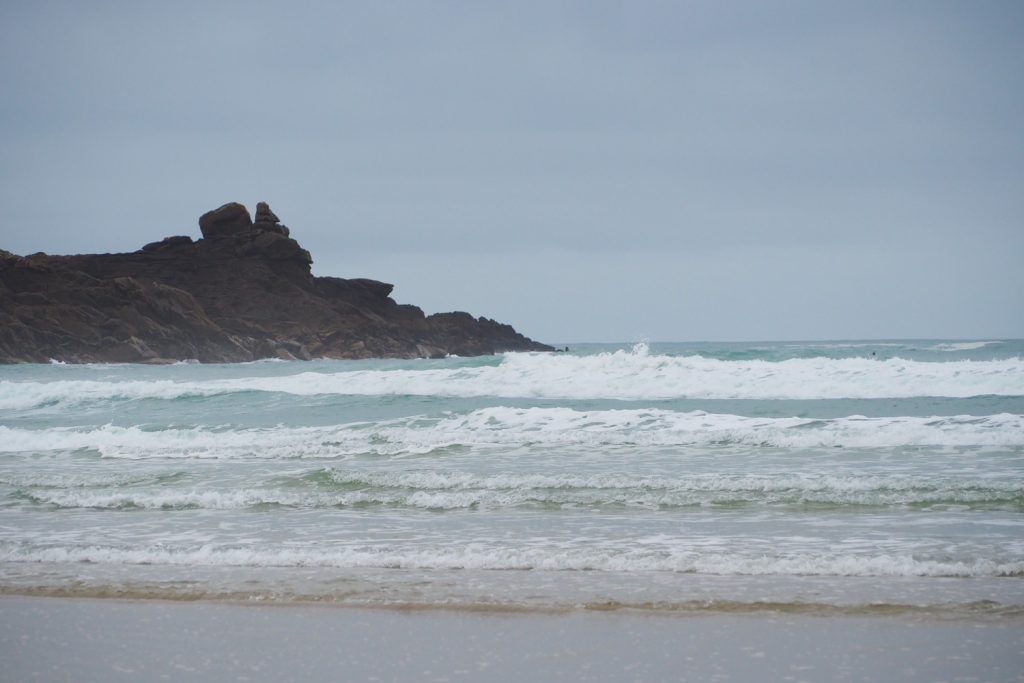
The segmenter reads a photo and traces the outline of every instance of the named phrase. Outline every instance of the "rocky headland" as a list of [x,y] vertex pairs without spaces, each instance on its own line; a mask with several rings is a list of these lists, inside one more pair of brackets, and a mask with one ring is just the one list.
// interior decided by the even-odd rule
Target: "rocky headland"
[[201,239],[174,235],[130,253],[56,256],[39,253],[23,257],[0,249],[0,362],[168,362],[191,359],[207,362],[234,362],[270,358],[294,359],[391,357],[398,358],[484,355],[506,351],[550,351],[554,349],[517,333],[511,326],[461,312],[426,315],[417,306],[397,304],[390,296],[393,285],[373,280],[312,276],[312,259],[264,202],[260,202],[253,217],[242,204],[230,203],[200,216]]

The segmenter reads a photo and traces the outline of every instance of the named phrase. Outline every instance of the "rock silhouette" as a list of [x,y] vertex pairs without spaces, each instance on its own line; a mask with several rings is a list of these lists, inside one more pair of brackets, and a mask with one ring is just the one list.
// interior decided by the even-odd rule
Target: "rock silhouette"
[[505,324],[459,311],[426,316],[419,307],[397,304],[390,296],[393,285],[372,280],[312,276],[312,256],[299,245],[265,202],[258,203],[254,221],[245,206],[231,202],[199,217],[202,240],[178,235],[148,244],[134,253],[55,256],[40,253],[22,257],[0,249],[0,362],[168,362],[191,359],[207,362],[239,362],[271,357],[287,359],[474,356],[506,351],[552,351],[552,347],[532,341]]

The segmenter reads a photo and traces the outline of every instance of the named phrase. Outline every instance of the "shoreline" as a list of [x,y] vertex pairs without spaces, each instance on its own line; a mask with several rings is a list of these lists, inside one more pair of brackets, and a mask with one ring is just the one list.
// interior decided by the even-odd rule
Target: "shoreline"
[[0,596],[0,657],[11,680],[250,680],[481,680],[646,680],[826,680],[931,681],[970,677],[996,681],[1019,681],[1024,654],[1024,633],[1020,619],[936,619],[905,616],[824,616],[781,614],[692,614],[678,618],[619,612],[518,613],[376,608],[333,605]]
[[165,600],[171,602],[203,602],[423,610],[555,614],[598,612],[674,615],[725,614],[812,615],[830,617],[899,615],[946,619],[1013,618],[1024,616],[1024,581],[1019,577],[765,576],[656,572],[605,572],[575,571],[261,566],[211,565],[115,564],[71,562],[0,562],[0,595],[80,599]]
[[796,600],[790,602],[766,600],[695,599],[660,603],[629,603],[612,600],[602,600],[572,604],[529,604],[510,602],[470,601],[437,602],[404,600],[354,600],[326,595],[266,595],[239,591],[218,593],[175,593],[157,589],[93,588],[71,589],[22,589],[0,586],[0,599],[53,600],[170,604],[202,604],[286,608],[312,608],[410,613],[474,614],[560,616],[587,614],[601,614],[674,619],[739,616],[779,618],[804,617],[827,619],[860,618],[934,620],[946,622],[1020,620],[1024,626],[1024,605],[999,603],[989,600],[960,603],[917,604],[882,602],[858,604],[836,604]]

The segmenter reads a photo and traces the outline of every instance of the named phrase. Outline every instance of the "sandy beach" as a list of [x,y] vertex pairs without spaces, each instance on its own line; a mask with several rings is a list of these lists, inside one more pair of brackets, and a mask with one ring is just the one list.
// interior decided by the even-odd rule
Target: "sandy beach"
[[1024,681],[1024,622],[1021,618],[945,619],[904,616],[851,616],[825,617],[772,613],[657,616],[622,612],[528,613],[378,609],[299,604],[279,605],[206,602],[136,601],[7,596],[0,599],[0,652],[4,681],[103,681],[138,680],[239,681],[334,680],[369,681],[525,681]]

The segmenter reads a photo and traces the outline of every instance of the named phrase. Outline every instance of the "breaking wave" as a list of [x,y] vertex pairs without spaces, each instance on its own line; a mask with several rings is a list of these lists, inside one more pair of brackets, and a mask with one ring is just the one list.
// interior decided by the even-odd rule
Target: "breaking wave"
[[295,395],[421,395],[461,397],[652,400],[675,399],[807,399],[945,397],[959,398],[984,395],[1024,396],[1024,360],[1018,358],[978,361],[926,362],[900,359],[874,360],[863,358],[803,358],[772,362],[760,360],[721,360],[699,356],[651,355],[643,344],[631,350],[583,356],[564,354],[505,354],[497,365],[444,368],[306,372],[277,376],[199,381],[116,381],[66,380],[47,382],[0,381],[0,409],[21,409],[109,400],[172,399],[246,392],[276,392]]
[[426,471],[372,472],[329,468],[252,487],[224,489],[204,488],[117,487],[93,489],[20,486],[9,496],[19,501],[63,509],[152,510],[181,510],[186,509],[237,510],[270,506],[310,508],[385,506],[395,508],[434,510],[487,509],[528,507],[559,508],[628,508],[661,509],[724,505],[733,508],[742,505],[799,506],[813,504],[824,507],[952,505],[971,508],[994,507],[1024,510],[1024,483],[991,482],[978,477],[874,475],[777,474],[755,475],[727,474],[698,474],[682,477],[603,474],[586,476],[502,474],[482,475],[461,471]]
[[422,415],[381,422],[361,422],[321,427],[274,427],[238,429],[198,427],[151,430],[136,426],[64,427],[37,430],[0,426],[0,452],[27,453],[89,449],[109,458],[255,458],[278,459],[301,458],[339,458],[360,454],[396,455],[421,454],[449,447],[586,446],[693,447],[726,446],[793,448],[876,448],[909,446],[966,447],[1024,447],[1024,416],[1005,413],[986,416],[918,417],[846,417],[830,419],[748,417],[699,411],[679,412],[658,409],[581,411],[569,408],[532,408],[488,407],[465,413],[446,413],[439,416]]

